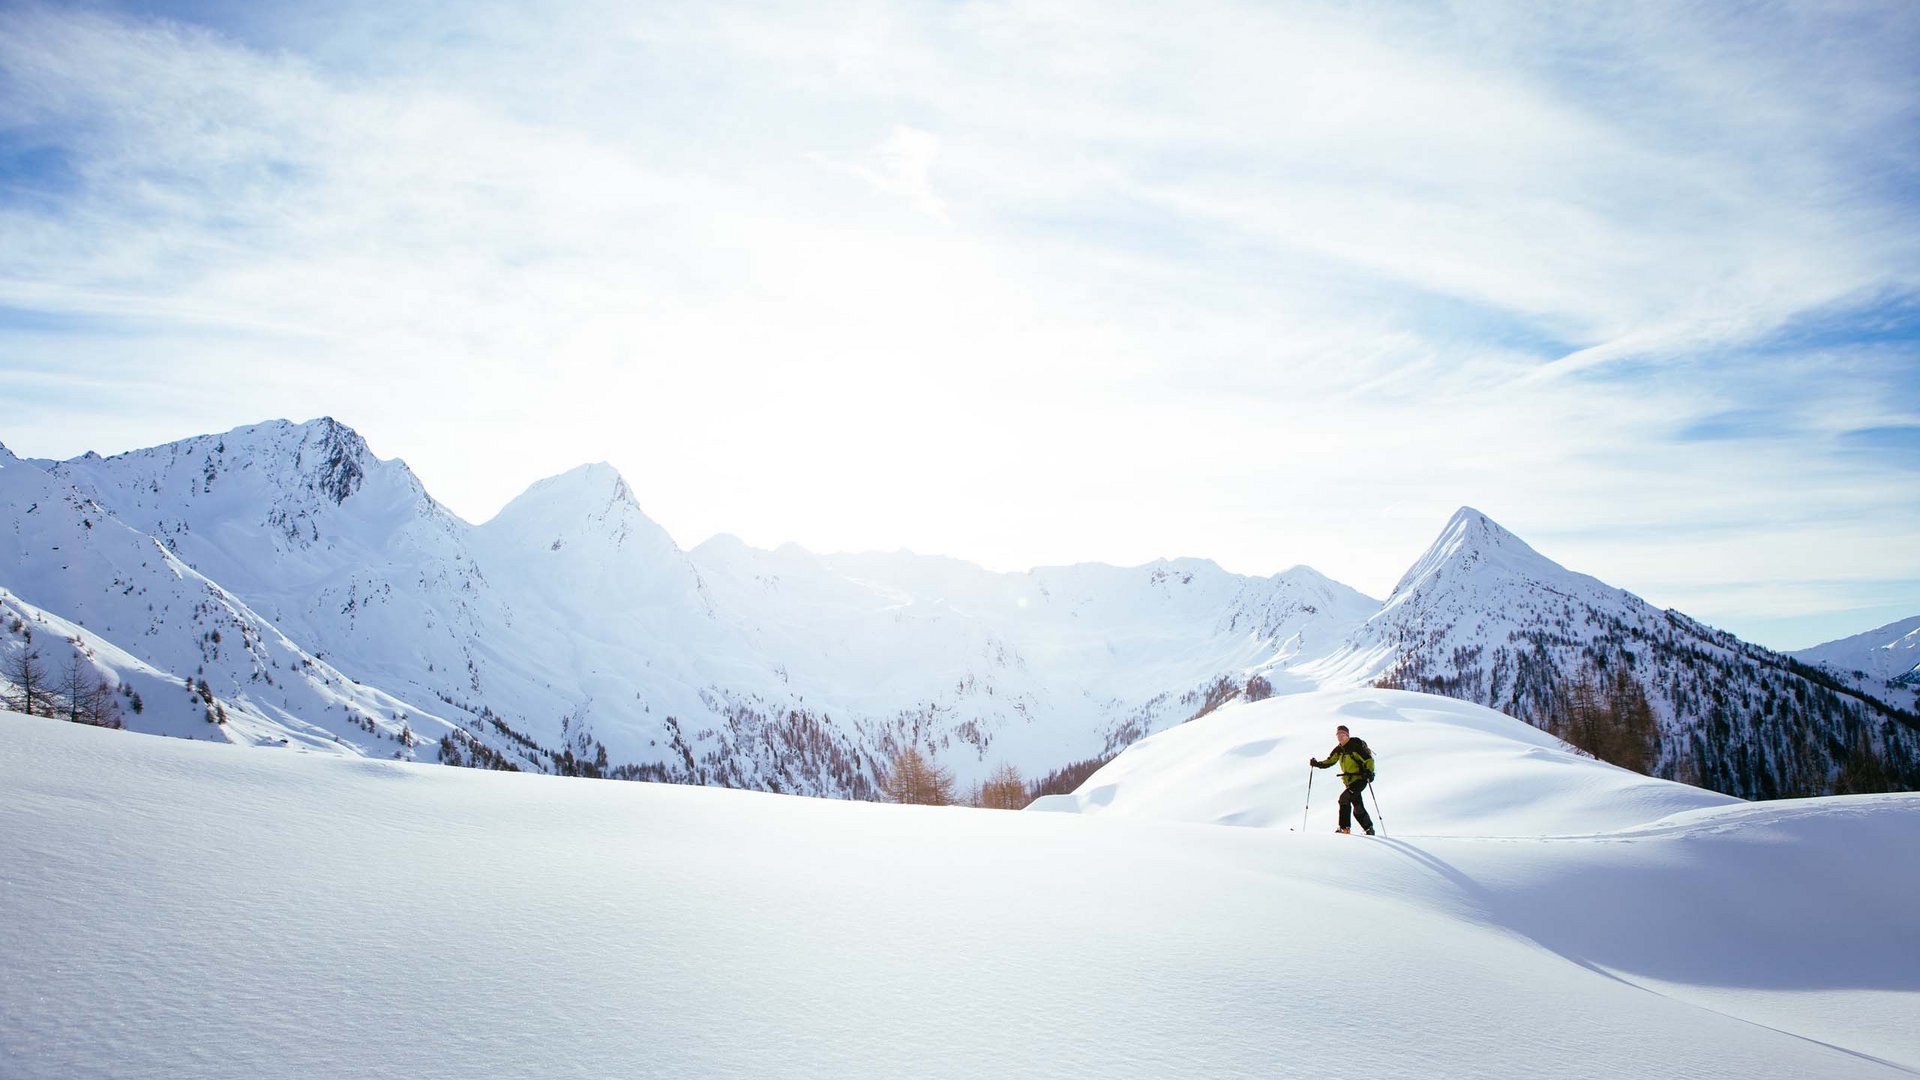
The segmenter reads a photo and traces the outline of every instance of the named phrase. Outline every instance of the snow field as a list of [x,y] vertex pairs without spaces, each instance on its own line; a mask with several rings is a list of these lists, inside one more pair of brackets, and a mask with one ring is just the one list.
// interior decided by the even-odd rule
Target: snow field
[[[1920,886],[1910,853],[1920,799],[1896,796],[1692,810],[1637,829],[1580,839],[1354,838],[1137,818],[883,806],[719,790],[488,773],[151,738],[5,714],[0,719],[0,1069],[5,1077],[868,1076],[1326,1076],[1494,1076],[1853,1077],[1905,1075],[1920,1064],[1920,1043],[1907,1027],[1920,985],[1920,937],[1898,906]],[[1843,928],[1806,921],[1839,906]]]

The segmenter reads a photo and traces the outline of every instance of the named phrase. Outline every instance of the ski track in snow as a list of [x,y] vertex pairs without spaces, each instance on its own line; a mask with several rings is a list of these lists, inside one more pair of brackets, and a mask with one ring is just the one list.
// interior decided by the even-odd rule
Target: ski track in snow
[[[1649,819],[1593,836],[1329,836],[1331,793],[1305,833],[1165,820],[1135,798],[1155,776],[1135,761],[1103,810],[1071,815],[884,806],[732,791],[502,774],[148,738],[2,714],[0,728],[0,1077],[1102,1076],[1875,1077],[1912,1075],[1920,1050],[1911,1022],[1920,995],[1920,935],[1904,906],[1920,889],[1912,854],[1920,797],[1894,796],[1685,807],[1685,792],[1648,795]],[[1277,777],[1288,741],[1323,742],[1338,711],[1286,718],[1297,705],[1235,707],[1148,741],[1162,756],[1184,737],[1192,754],[1277,740],[1249,758]],[[1411,835],[1427,813],[1413,756],[1398,754],[1388,809]],[[1493,767],[1492,781],[1573,775],[1577,768],[1519,753]],[[1365,704],[1408,712],[1416,696],[1373,691]],[[1473,747],[1471,716],[1428,722]],[[1486,819],[1512,833],[1512,809],[1491,800]]]

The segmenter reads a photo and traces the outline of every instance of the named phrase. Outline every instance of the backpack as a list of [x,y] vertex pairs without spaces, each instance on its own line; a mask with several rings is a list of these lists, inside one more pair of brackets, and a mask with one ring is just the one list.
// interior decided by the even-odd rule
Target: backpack
[[1365,741],[1357,737],[1349,736],[1347,743],[1342,749],[1343,753],[1352,753],[1365,760],[1366,765],[1362,774],[1368,781],[1372,780],[1376,772],[1372,753]]

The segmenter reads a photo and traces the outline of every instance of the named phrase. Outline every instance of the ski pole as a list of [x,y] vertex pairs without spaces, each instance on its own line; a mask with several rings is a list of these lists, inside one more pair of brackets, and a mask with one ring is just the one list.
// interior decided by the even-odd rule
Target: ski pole
[[1303,809],[1303,818],[1301,830],[1304,833],[1306,829],[1307,821],[1307,816],[1311,801],[1311,790],[1314,774],[1314,769],[1310,765],[1309,776],[1309,782],[1307,786],[1307,794],[1306,805]]
[[1380,808],[1377,791],[1377,783],[1368,785],[1373,794],[1376,810],[1376,815],[1379,819],[1381,835],[1385,835],[1384,815]]

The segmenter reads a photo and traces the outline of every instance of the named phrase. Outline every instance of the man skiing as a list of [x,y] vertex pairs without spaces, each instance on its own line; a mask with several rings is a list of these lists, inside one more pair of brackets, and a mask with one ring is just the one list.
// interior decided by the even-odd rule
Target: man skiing
[[1338,834],[1350,834],[1351,820],[1356,817],[1367,835],[1374,835],[1373,824],[1362,800],[1362,792],[1374,775],[1374,766],[1370,751],[1363,740],[1352,737],[1346,724],[1336,728],[1337,744],[1324,761],[1310,758],[1312,768],[1327,768],[1339,763],[1345,789],[1339,799],[1340,812]]

